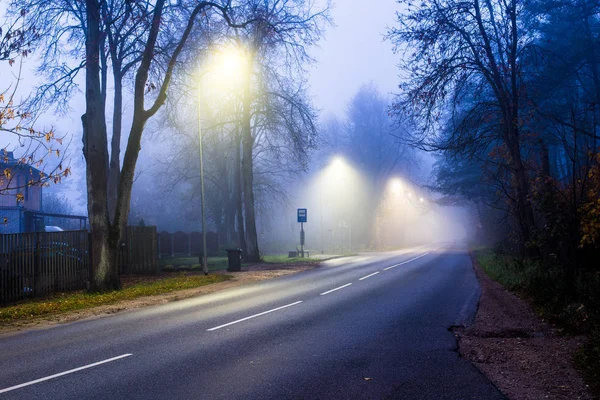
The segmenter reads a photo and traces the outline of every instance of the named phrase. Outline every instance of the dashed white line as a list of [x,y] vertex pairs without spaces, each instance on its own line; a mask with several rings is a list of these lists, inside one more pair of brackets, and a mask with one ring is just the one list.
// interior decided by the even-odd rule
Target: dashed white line
[[209,331],[214,331],[225,327],[245,321],[254,318],[267,314],[280,310],[302,303],[302,301],[299,301],[279,307],[266,311],[246,317],[241,319],[224,324],[219,326],[208,329],[206,330]]
[[349,286],[353,284],[352,283],[348,283],[348,284],[343,285],[339,287],[333,289],[322,293],[320,294],[321,296],[326,295],[328,294],[344,288]]
[[384,268],[384,271],[400,266],[418,259],[427,255],[431,253],[429,252],[427,253],[426,253],[411,259],[391,266],[386,268]]
[[0,394],[15,390],[21,388],[39,383],[79,371],[97,366],[114,361],[131,356],[133,354],[124,354],[119,356],[108,359],[73,369],[52,375],[31,381],[17,385],[2,389],[0,389]]
[[358,280],[361,281],[373,276],[378,274],[380,273],[379,271],[374,273],[373,273],[369,275],[363,277]]

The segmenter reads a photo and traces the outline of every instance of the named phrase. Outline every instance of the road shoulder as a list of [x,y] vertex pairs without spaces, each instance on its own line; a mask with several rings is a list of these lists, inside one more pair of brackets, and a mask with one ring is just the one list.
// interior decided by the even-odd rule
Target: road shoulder
[[[261,263],[244,266],[241,272],[216,271],[215,274],[224,274],[233,275],[232,279],[223,282],[152,296],[139,297],[135,299],[121,301],[106,305],[54,315],[23,320],[0,323],[0,337],[15,334],[29,330],[47,329],[53,326],[83,320],[98,318],[130,310],[163,304],[193,297],[205,295],[224,290],[296,273],[319,267],[320,261],[309,261],[300,263],[280,264]],[[123,276],[123,285],[156,279],[156,276]]]
[[459,351],[461,356],[471,362],[511,400],[556,399],[593,399],[588,389],[577,370],[573,366],[573,355],[584,343],[585,338],[581,336],[572,337],[559,335],[557,330],[540,318],[527,303],[487,276],[480,267],[475,259],[472,259],[476,274],[481,286],[481,296],[474,324],[468,327],[455,327],[453,331],[459,342]]

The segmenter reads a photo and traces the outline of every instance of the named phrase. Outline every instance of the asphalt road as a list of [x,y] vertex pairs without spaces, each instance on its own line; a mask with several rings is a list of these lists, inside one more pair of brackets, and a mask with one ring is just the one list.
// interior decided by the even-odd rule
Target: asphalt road
[[371,399],[503,399],[496,388],[468,362],[461,359],[455,350],[456,342],[448,327],[468,321],[475,313],[479,289],[467,252],[449,246],[432,245],[393,253],[382,253],[329,261],[317,269],[182,301],[101,318],[0,338],[0,399]]

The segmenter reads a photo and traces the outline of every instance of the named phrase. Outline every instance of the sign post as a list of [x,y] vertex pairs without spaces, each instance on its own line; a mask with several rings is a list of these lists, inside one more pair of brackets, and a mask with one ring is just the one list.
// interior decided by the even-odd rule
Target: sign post
[[308,221],[307,220],[307,209],[305,208],[301,208],[297,209],[297,219],[298,223],[301,223],[300,241],[301,247],[301,258],[305,258],[304,257],[305,233],[303,228],[303,224]]

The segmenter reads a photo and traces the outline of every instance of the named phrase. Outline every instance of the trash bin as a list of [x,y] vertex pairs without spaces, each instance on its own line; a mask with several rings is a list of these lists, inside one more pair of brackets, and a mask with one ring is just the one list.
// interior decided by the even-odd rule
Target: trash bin
[[226,249],[228,257],[228,267],[227,271],[230,272],[237,272],[241,271],[241,262],[242,250],[238,248],[234,248],[236,249]]

